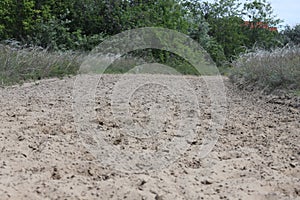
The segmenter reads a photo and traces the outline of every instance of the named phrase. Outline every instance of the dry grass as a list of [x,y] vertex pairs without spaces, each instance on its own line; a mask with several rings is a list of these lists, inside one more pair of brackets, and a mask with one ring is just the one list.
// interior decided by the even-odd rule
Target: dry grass
[[76,74],[83,58],[83,55],[79,53],[69,52],[49,52],[46,50],[39,48],[14,48],[10,46],[6,45],[0,45],[0,85],[8,85],[16,83],[21,83],[28,80],[34,80],[51,77],[62,77],[66,75]]
[[259,50],[242,55],[233,63],[233,68],[232,72],[230,76],[231,80],[237,84],[242,87],[257,87],[266,91],[269,92],[273,91],[275,89],[281,89],[298,90],[300,87],[300,47],[292,46],[294,47],[289,46],[282,48],[278,48],[271,51]]

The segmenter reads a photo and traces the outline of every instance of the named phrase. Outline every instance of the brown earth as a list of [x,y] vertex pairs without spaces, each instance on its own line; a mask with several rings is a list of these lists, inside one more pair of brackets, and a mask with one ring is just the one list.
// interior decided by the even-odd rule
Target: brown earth
[[[27,83],[23,85],[0,88],[0,199],[146,199],[273,199],[300,199],[300,112],[299,99],[276,96],[266,96],[253,92],[239,91],[224,77],[228,110],[224,127],[218,130],[218,141],[210,153],[204,159],[199,156],[199,150],[209,135],[212,103],[202,77],[186,77],[198,100],[197,108],[188,113],[179,110],[180,105],[173,93],[161,84],[147,84],[135,89],[127,103],[132,120],[114,115],[111,102],[115,87],[120,83],[120,75],[104,75],[99,82],[93,104],[96,112],[95,119],[88,122],[92,125],[85,130],[94,128],[100,133],[103,140],[113,151],[99,156],[91,148],[103,148],[93,138],[81,137],[82,126],[79,130],[74,115],[74,103],[76,99],[73,94],[75,78],[43,80],[37,83]],[[126,152],[147,153],[155,159],[166,161],[165,163],[155,163],[161,168],[138,170],[134,154],[130,162],[123,163],[122,156],[127,157]],[[183,135],[175,135],[181,131],[179,125],[190,114],[199,121],[190,130],[198,137],[192,138]],[[164,151],[160,151],[162,143],[186,137],[186,149],[178,149],[178,154],[172,147],[164,146]],[[170,80],[176,87],[178,76],[164,76],[164,80]],[[161,132],[153,133],[151,122],[155,123]],[[141,77],[153,78],[153,75],[136,75],[134,81]],[[137,132],[127,133],[129,127],[136,127]],[[151,113],[156,113],[157,119],[151,119]],[[165,159],[160,156],[169,154],[171,156]],[[117,102],[115,109],[122,109]],[[180,114],[184,114],[184,118],[180,118]]]

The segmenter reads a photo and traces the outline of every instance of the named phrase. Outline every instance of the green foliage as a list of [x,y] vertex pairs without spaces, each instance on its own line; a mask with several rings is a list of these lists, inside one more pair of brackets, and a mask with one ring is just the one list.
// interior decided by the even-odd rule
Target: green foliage
[[12,31],[13,33],[16,29],[15,28],[15,22],[16,18],[12,16],[16,13],[13,12],[15,6],[12,0],[2,0],[4,1],[0,1],[0,38],[2,39],[6,39],[9,37],[11,37]]
[[216,38],[210,36],[209,33],[210,29],[208,21],[204,19],[203,10],[203,4],[200,3],[196,0],[191,0],[187,1],[183,1],[182,5],[185,9],[190,11],[186,13],[186,18],[188,19],[189,23],[189,36],[199,43],[209,54],[214,61],[216,62],[217,66],[221,66],[225,64],[226,62],[226,58],[224,50],[224,48],[216,39]]
[[180,4],[175,0],[133,0],[129,1],[125,12],[120,21],[124,22],[124,30],[129,29],[143,27],[162,27],[171,29],[179,31],[186,34],[189,26],[188,21],[184,17],[186,12]]
[[261,22],[267,23],[270,26],[275,26],[277,25],[282,21],[276,17],[273,13],[273,10],[271,4],[265,0],[247,0],[245,4],[244,2],[243,8],[243,12],[242,14],[248,17],[248,20],[254,22],[254,23]]
[[39,46],[53,50],[57,50],[61,49],[65,50],[72,47],[71,35],[67,26],[69,22],[68,20],[58,19],[54,18],[48,20],[44,22],[44,21],[39,22],[36,27],[34,32],[31,37],[28,41],[33,44]]
[[190,75],[199,75],[199,73],[192,65],[176,54],[165,51],[163,51],[152,49],[147,49],[145,50],[137,50],[123,56],[119,59],[117,60],[111,65],[106,69],[105,73],[125,73],[137,66],[138,66],[149,63],[160,63],[167,66],[171,67],[176,70],[179,74]]
[[286,26],[284,31],[282,33],[283,36],[285,41],[283,42],[288,43],[290,43],[295,45],[299,45],[300,43],[300,24],[297,25],[293,27],[287,26]]
[[260,23],[266,24],[269,27],[275,27],[282,21],[273,14],[273,10],[270,3],[265,0],[256,0],[252,1],[248,0],[244,5],[243,10],[243,14],[248,17],[248,20],[252,23],[248,26],[254,25],[254,28],[249,27],[245,29],[245,34],[247,37],[246,43],[246,47],[251,48],[255,45],[257,47],[269,49],[275,47],[279,45],[279,41],[278,39],[279,33],[275,31],[270,31],[266,28],[261,28]]
[[[262,22],[275,27],[280,21],[274,15],[270,4],[264,0],[249,0],[242,4],[237,0],[216,0],[212,3],[196,0],[67,0],[63,1],[47,0],[24,0],[20,1],[10,0],[0,0],[0,40],[15,39],[25,46],[39,46],[50,51],[82,50],[84,51],[92,49],[108,37],[126,30],[142,27],[162,27],[172,29],[188,35],[198,42],[211,56],[218,66],[228,65],[234,59],[248,48],[255,46],[269,49],[280,44],[280,34],[261,28],[254,28],[243,26],[243,20],[246,16],[250,22],[257,23]],[[177,56],[165,51],[152,49],[135,52],[129,56],[138,56],[150,62],[157,62],[180,68],[181,72],[190,74],[196,72],[189,68],[190,64]],[[287,41],[297,41],[298,28],[288,30],[283,34]]]
[[220,0],[213,3],[209,3],[205,2],[203,3],[199,3],[199,10],[201,14],[209,24],[209,30],[208,34],[215,39],[218,44],[220,44],[223,49],[225,57],[228,61],[234,56],[238,54],[243,51],[242,47],[244,44],[245,36],[242,31],[242,23],[243,25],[242,15],[239,8],[241,4],[236,0]]
[[212,27],[210,33],[218,42],[224,49],[224,53],[226,57],[226,58],[230,59],[234,56],[239,54],[245,49],[241,48],[244,46],[244,42],[246,38],[247,37],[243,34],[241,24],[243,24],[243,20],[241,20],[241,18],[233,16],[229,16],[227,17],[223,17],[219,19],[217,19],[211,20]]
[[[247,27],[243,26],[244,22],[243,18],[248,17],[250,22],[257,23],[262,22],[267,24],[270,26],[276,26],[280,21],[274,16],[270,4],[263,0],[248,1],[242,5],[238,0],[217,0],[213,3],[203,2],[195,0],[192,0],[187,3],[193,7],[188,9],[194,12],[194,16],[202,16],[209,25],[209,29],[208,33],[210,37],[214,38],[215,42],[222,47],[216,49],[223,49],[223,51],[227,61],[230,61],[241,53],[245,52],[246,49],[255,46],[269,48],[278,45],[278,33],[273,31],[274,32],[268,30],[255,27],[256,28]],[[223,55],[215,56],[216,52],[210,52],[219,66],[223,61]]]
[[[175,0],[133,0],[127,2],[124,12],[120,19],[122,29],[125,30],[144,27],[161,27],[179,31],[179,32],[187,34],[190,26],[189,21],[185,17],[187,11]],[[195,69],[194,71],[190,70],[190,65],[182,59],[169,52],[161,50],[155,49],[147,49],[133,52],[128,55],[131,57],[136,57],[141,58],[145,61],[155,63],[160,63],[168,65],[173,67],[182,73],[191,73],[196,74]],[[184,70],[178,68],[183,68],[187,68]],[[160,36],[156,35],[158,38]]]
[[16,5],[10,0],[6,0],[0,2],[0,40],[13,38],[24,43],[29,43],[55,50],[58,49],[79,49],[86,48],[86,50],[91,49],[93,44],[102,41],[104,36],[108,36],[116,34],[129,29],[148,26],[163,27],[177,30],[186,34],[189,25],[184,16],[185,11],[176,0],[157,1],[139,0],[134,1],[116,0],[72,0],[65,1],[43,0],[29,0],[19,1]]
[[225,66],[226,66],[227,62],[227,60],[226,56],[224,52],[224,48],[214,39],[213,39],[209,41],[204,47],[207,51],[211,57],[218,67]]

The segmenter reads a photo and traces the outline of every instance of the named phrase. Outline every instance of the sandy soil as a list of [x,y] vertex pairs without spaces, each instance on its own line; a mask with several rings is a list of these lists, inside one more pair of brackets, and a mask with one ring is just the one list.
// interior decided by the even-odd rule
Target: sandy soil
[[[187,101],[186,107],[192,106],[188,111],[180,110],[183,95],[177,98],[169,89],[161,84],[146,84],[136,89],[129,96],[128,102],[118,102],[117,98],[111,103],[117,87],[122,88],[119,75],[107,75],[100,78],[93,104],[96,115],[90,120],[84,121],[91,124],[85,128],[78,125],[78,116],[74,116],[74,97],[73,92],[75,77],[62,80],[56,79],[43,80],[37,83],[29,83],[19,86],[0,88],[0,199],[153,199],[157,200],[170,199],[300,199],[300,110],[299,99],[271,95],[265,96],[252,92],[239,91],[224,77],[228,110],[224,127],[218,130],[218,141],[210,153],[204,158],[199,157],[199,152],[209,133],[212,116],[211,107],[212,103],[204,81],[198,77],[186,77],[197,98],[198,103],[196,107]],[[92,128],[101,138],[100,147],[97,139],[80,135]],[[112,151],[101,154],[96,154],[97,147],[106,149],[102,145],[108,145]],[[196,137],[180,135],[182,130],[186,130],[190,126],[190,130]],[[176,77],[165,76],[163,80],[170,81],[175,85],[179,84]],[[182,145],[177,149],[170,145],[177,137]],[[123,108],[119,105],[127,105],[130,116],[120,114]],[[148,166],[158,158],[154,169]],[[195,125],[190,121],[185,119],[196,119]],[[133,83],[143,75],[137,75]],[[152,119],[153,114],[161,117]],[[138,166],[144,161],[146,166]],[[153,75],[143,76],[152,79]],[[127,130],[135,126],[132,132]],[[128,157],[129,152],[135,153]],[[148,156],[134,156],[144,154]],[[179,138],[184,138],[184,142]]]

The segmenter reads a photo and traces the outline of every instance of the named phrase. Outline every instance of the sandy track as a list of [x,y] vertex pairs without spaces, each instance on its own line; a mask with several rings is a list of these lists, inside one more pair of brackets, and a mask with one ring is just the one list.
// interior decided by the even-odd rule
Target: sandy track
[[[209,127],[208,123],[211,118],[209,97],[205,87],[205,83],[201,78],[193,77],[187,77],[197,96],[200,103],[197,111],[199,122],[193,131],[197,133],[198,138],[188,139],[189,146],[183,154],[168,166],[160,170],[140,173],[125,172],[116,170],[112,167],[103,166],[82,142],[75,125],[72,108],[73,98],[73,89],[75,78],[61,80],[55,79],[44,80],[36,84],[32,83],[0,89],[0,199],[188,199],[300,199],[300,110],[297,102],[272,96],[267,97],[251,93],[241,92],[236,89],[224,78],[228,104],[228,112],[225,126],[219,133],[219,139],[212,151],[206,158],[200,159],[197,154]],[[153,136],[148,140],[139,140],[132,136],[122,133],[122,123],[112,117],[110,97],[120,76],[106,75],[99,84],[95,100],[97,117],[91,123],[97,127],[107,143],[119,150],[156,152],[160,141],[171,140],[174,132],[180,119],[177,114],[176,99],[165,90],[162,94],[158,93],[165,89],[160,86],[146,86],[135,92],[130,101],[130,109],[135,125],[152,127],[149,121],[149,107],[161,106],[155,112],[165,108],[161,114],[165,114],[163,132],[159,138]],[[146,130],[141,134],[147,134]]]

